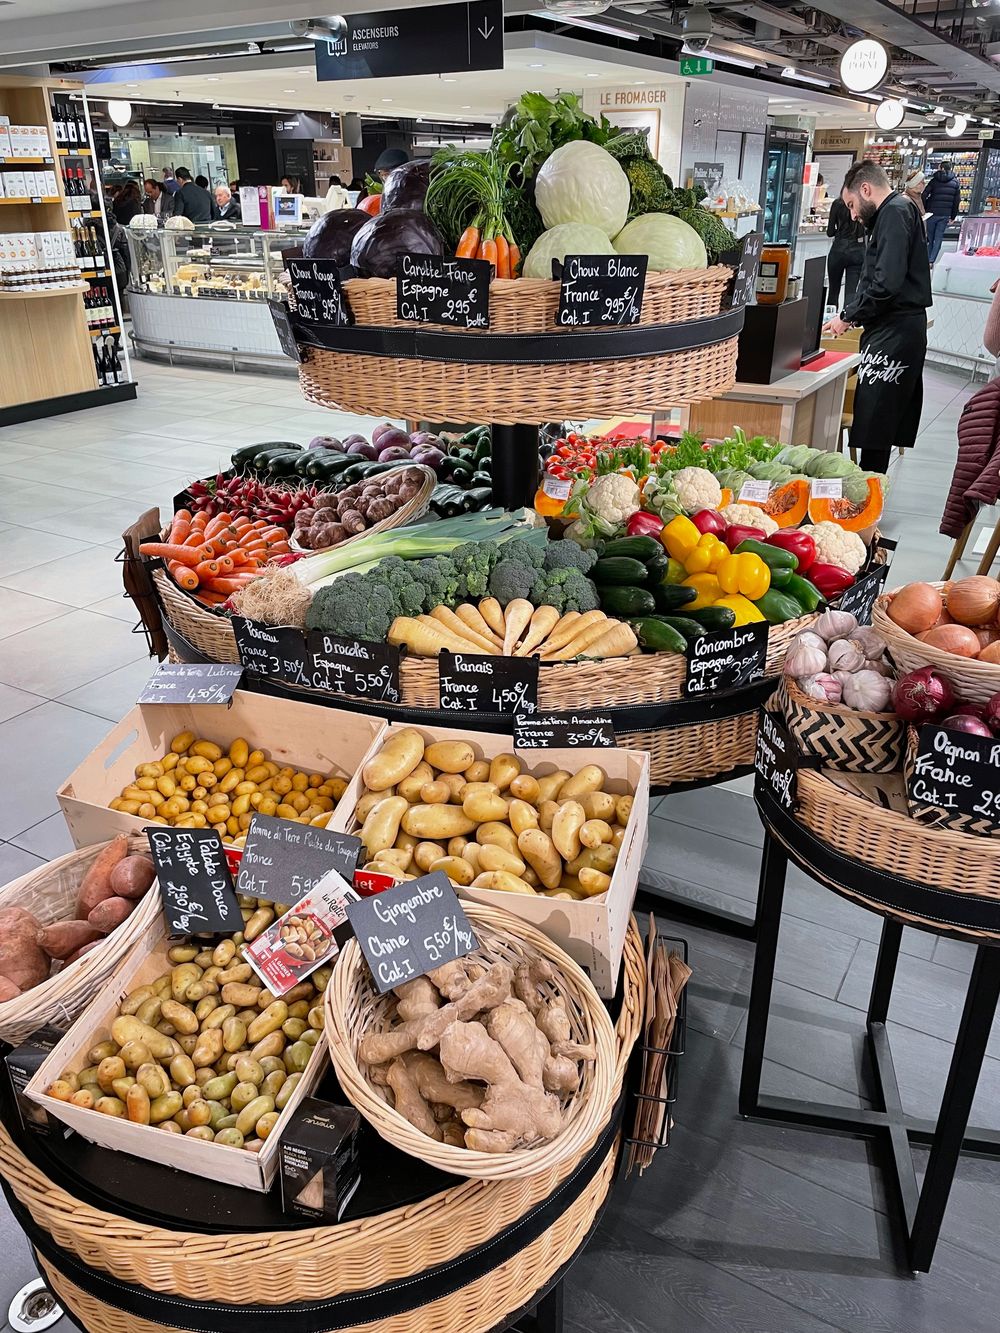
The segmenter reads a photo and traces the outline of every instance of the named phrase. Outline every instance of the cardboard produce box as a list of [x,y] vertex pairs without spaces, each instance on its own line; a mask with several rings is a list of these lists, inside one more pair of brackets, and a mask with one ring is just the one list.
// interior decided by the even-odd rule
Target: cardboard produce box
[[[168,751],[173,737],[188,730],[227,749],[240,736],[276,763],[349,780],[385,724],[383,720],[346,711],[237,690],[230,705],[138,705],[94,748],[56,793],[77,848],[110,839],[119,832],[138,833],[150,822],[142,817],[108,809],[108,804],[133,780],[136,765],[157,760]],[[339,803],[329,827],[341,829]]]
[[37,1070],[23,1092],[53,1119],[67,1124],[89,1142],[230,1185],[266,1192],[274,1181],[279,1165],[279,1139],[301,1101],[313,1093],[329,1061],[325,1035],[321,1034],[313,1054],[288,1103],[259,1153],[228,1147],[77,1106],[47,1095],[47,1088],[66,1071],[77,1073],[88,1066],[88,1053],[95,1044],[107,1038],[124,996],[174,967],[166,956],[171,943],[162,924],[140,941],[92,1004],[85,1010]]
[[[637,890],[638,877],[648,843],[649,791],[649,756],[645,752],[622,748],[527,749],[516,752],[524,770],[538,777],[562,769],[574,774],[586,764],[598,764],[609,777],[605,789],[614,794],[633,793],[634,803],[609,890],[597,897],[580,901],[456,886],[459,896],[500,907],[538,927],[585,969],[601,996],[608,999],[615,993],[632,904]],[[417,726],[427,745],[438,740],[465,740],[487,761],[499,754],[513,752],[513,739],[507,736],[463,730]],[[353,815],[363,789],[362,767],[403,724],[390,723],[368,750],[338,808],[343,820],[338,829],[358,833],[358,821]]]

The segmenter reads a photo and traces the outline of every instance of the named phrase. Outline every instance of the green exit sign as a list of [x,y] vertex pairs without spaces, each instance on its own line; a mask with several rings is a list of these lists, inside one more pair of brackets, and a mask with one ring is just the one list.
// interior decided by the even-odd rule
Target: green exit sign
[[680,73],[681,77],[704,76],[712,74],[715,68],[715,63],[712,58],[700,56],[680,56]]

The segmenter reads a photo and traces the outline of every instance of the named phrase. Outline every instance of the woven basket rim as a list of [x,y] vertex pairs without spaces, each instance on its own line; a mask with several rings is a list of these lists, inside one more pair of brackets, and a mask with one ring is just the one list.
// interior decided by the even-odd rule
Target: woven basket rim
[[784,676],[784,684],[790,698],[794,697],[795,703],[812,711],[848,719],[874,719],[881,722],[903,722],[893,711],[881,712],[853,709],[841,703],[825,703],[806,694],[799,686],[794,677]]
[[[950,653],[922,641],[899,626],[888,614],[888,607],[901,588],[882,593],[875,601],[873,609],[873,625],[885,640],[900,671],[913,669],[898,661],[897,652],[940,671],[959,687],[965,697],[972,702],[985,702],[991,695],[1000,691],[1000,664],[987,662]],[[931,586],[941,591],[950,586],[951,581],[929,581]]]

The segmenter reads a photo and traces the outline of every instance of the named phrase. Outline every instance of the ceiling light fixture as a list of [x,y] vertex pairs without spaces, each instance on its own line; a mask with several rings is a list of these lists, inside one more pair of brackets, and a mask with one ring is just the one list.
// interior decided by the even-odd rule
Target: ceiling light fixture
[[[722,63],[748,69],[756,69],[759,62],[746,60],[713,50],[705,50],[702,54],[718,63]],[[696,55],[700,53],[687,49],[686,43],[682,48],[682,54]]]
[[881,129],[894,129],[900,125],[904,119],[905,111],[902,102],[892,99],[886,99],[881,102],[875,112],[875,122]]
[[578,4],[573,0],[569,0],[573,7],[568,13],[552,8],[530,12],[531,16],[544,18],[571,26],[578,27],[633,41],[639,41],[640,35],[625,28],[620,28],[607,23],[592,21],[580,16],[589,13],[601,13],[611,6],[607,3],[600,3],[598,7],[587,7],[583,0]]
[[952,138],[959,138],[965,133],[968,123],[967,117],[957,114],[950,117],[945,125],[945,130],[947,135]]
[[130,123],[132,116],[132,107],[130,101],[118,100],[109,100],[107,104],[108,115],[116,126],[125,127]]

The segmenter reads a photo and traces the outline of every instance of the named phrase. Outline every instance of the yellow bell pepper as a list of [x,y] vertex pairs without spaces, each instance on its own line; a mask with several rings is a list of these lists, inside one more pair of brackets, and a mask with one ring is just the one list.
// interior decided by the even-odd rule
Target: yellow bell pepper
[[717,573],[723,592],[728,595],[739,594],[752,601],[756,601],[769,590],[771,577],[769,568],[759,556],[749,552],[738,554],[731,554],[718,568]]
[[747,598],[739,594],[733,594],[719,598],[713,605],[729,608],[734,612],[736,617],[734,624],[738,626],[765,620],[765,618],[757,607]]
[[716,573],[722,564],[731,557],[728,547],[713,533],[704,533],[696,545],[683,560],[684,567],[689,575],[701,573]]
[[706,572],[692,574],[684,580],[682,586],[695,588],[697,592],[695,600],[685,604],[681,611],[697,610],[714,605],[723,594],[719,581],[716,575]]
[[683,563],[686,557],[698,543],[702,535],[699,530],[689,518],[683,515],[678,515],[665,525],[660,535],[660,539],[665,547],[669,556]]

